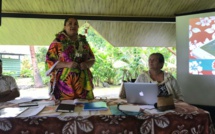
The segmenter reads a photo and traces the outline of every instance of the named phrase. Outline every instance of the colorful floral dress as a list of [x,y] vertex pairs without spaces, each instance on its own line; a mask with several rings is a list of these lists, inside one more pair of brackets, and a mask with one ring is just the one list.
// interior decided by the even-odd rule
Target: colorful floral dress
[[50,94],[53,94],[57,100],[58,99],[62,100],[69,99],[81,98],[86,99],[94,99],[93,90],[94,86],[93,85],[92,79],[93,77],[91,72],[89,68],[85,70],[81,70],[77,68],[68,68],[52,69],[59,61],[68,62],[74,61],[78,63],[84,62],[86,61],[95,60],[94,54],[93,53],[87,41],[85,36],[81,35],[78,35],[78,40],[76,41],[71,41],[69,37],[63,32],[61,32],[56,35],[56,39],[50,45],[46,55],[46,68],[47,70],[51,70],[50,77],[51,77],[50,82]]

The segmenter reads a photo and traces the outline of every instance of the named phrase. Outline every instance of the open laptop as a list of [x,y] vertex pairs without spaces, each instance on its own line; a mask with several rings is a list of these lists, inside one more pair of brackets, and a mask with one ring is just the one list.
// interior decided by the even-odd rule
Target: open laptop
[[132,104],[147,105],[154,105],[157,101],[157,96],[159,92],[158,87],[156,83],[132,83],[126,82],[128,83],[124,83],[124,85],[126,96],[127,102]]

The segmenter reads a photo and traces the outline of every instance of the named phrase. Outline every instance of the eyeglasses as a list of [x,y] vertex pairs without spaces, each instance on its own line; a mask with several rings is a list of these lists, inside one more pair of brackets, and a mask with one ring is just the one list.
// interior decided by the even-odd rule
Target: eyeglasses
[[109,99],[106,97],[95,96],[95,100],[107,101]]
[[107,103],[108,105],[112,105],[110,104],[116,102],[114,101],[118,99],[110,99],[107,97],[105,97],[95,96],[94,100],[97,101],[103,101]]

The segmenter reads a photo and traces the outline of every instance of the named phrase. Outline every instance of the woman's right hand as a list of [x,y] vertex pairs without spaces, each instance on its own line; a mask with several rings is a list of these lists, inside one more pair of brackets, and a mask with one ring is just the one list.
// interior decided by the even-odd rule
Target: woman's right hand
[[49,101],[50,100],[56,101],[56,99],[54,95],[50,95]]
[[59,62],[56,66],[55,69],[62,68],[79,68],[79,64],[76,62],[70,61],[72,62],[61,62],[63,61]]
[[58,105],[60,102],[60,100],[56,99],[54,95],[50,95],[49,101],[50,100],[55,102],[55,105]]

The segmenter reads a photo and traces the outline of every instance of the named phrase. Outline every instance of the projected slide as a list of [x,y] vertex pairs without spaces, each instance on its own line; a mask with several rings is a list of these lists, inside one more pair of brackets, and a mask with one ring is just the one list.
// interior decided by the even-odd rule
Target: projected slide
[[195,75],[215,75],[215,16],[209,16],[211,17],[194,18],[190,19],[189,22],[189,73]]

